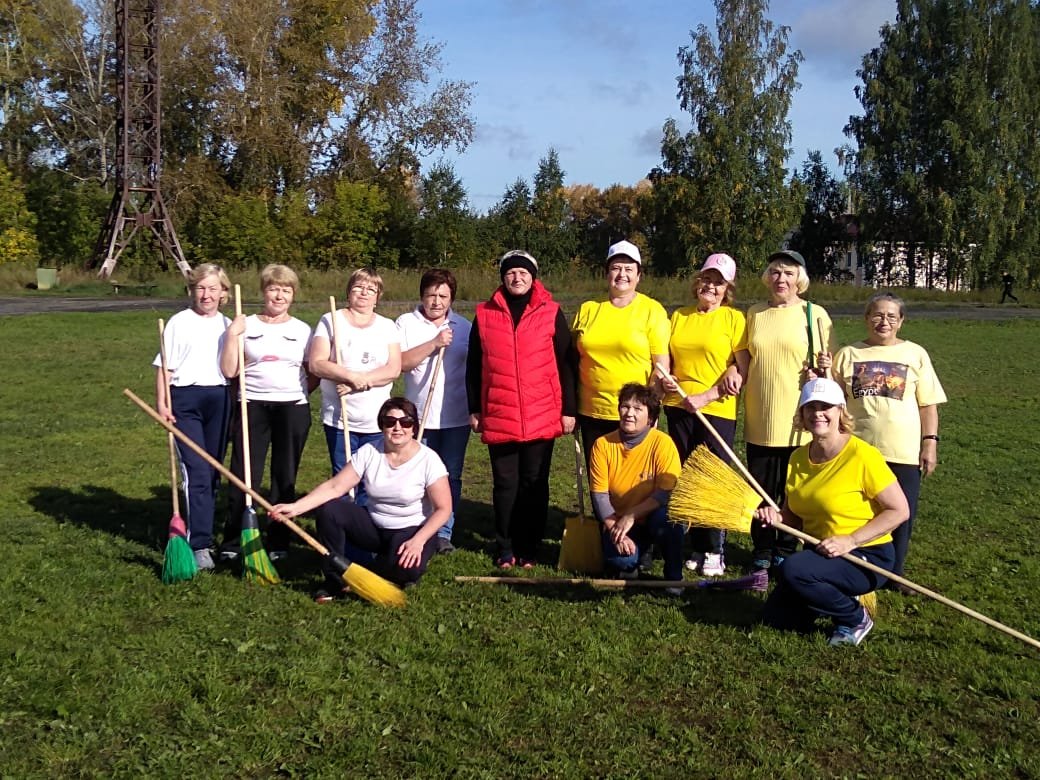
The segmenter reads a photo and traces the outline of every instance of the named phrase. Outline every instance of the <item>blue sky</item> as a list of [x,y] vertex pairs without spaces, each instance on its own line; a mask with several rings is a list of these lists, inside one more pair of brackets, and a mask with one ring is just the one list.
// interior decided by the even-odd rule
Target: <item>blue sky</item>
[[[443,77],[474,82],[472,112],[476,122],[475,140],[462,155],[446,154],[468,190],[471,207],[482,213],[499,200],[507,187],[521,175],[530,182],[540,160],[551,146],[557,150],[568,184],[634,184],[659,162],[660,130],[666,118],[673,116],[686,128],[676,97],[677,50],[690,42],[690,32],[702,23],[715,30],[715,4],[709,0],[628,0],[426,0],[420,3],[422,35],[442,44]],[[845,141],[842,130],[849,116],[860,111],[853,92],[862,55],[878,44],[880,25],[895,18],[895,0],[773,0],[767,16],[776,24],[790,26],[790,45],[804,54],[790,117],[793,129],[791,167],[799,167],[810,149],[821,149],[826,163],[837,168],[832,150]]]

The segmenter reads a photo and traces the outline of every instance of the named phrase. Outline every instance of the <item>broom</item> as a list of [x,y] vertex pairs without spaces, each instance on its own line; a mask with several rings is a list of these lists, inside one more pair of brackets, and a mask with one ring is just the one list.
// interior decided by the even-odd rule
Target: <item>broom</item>
[[576,430],[574,435],[575,473],[577,492],[578,515],[566,517],[557,569],[590,574],[599,573],[603,568],[603,552],[600,525],[596,520],[586,518],[584,503],[584,485],[585,479],[582,453]]
[[258,493],[249,487],[201,447],[167,422],[145,402],[128,389],[124,389],[123,394],[155,421],[201,457],[231,483],[251,496],[254,501],[269,513],[272,518],[284,524],[340,572],[345,584],[363,599],[386,606],[400,607],[405,605],[405,594],[400,588],[376,574],[330,551],[291,519],[272,514],[272,505]]
[[[245,493],[245,507],[241,521],[240,544],[243,563],[243,576],[246,581],[262,584],[278,584],[280,579],[262,543],[257,516],[249,493]],[[242,459],[244,483],[251,488],[251,458],[245,376],[244,332],[237,340],[238,365]],[[240,285],[235,284],[235,301],[236,317],[242,314],[242,305]]]
[[530,577],[502,576],[454,576],[455,582],[470,582],[488,584],[550,586],[587,586],[595,588],[632,590],[677,588],[682,589],[705,589],[729,591],[766,591],[768,583],[768,574],[764,569],[742,577],[725,580],[705,579],[695,581],[683,580],[644,580],[580,578]]
[[[708,478],[699,477],[696,472],[685,464],[668,506],[688,518],[686,524],[703,523],[710,526],[746,532],[750,530],[751,516],[754,510],[748,508],[753,499],[756,508],[760,502],[757,497],[752,498],[752,494],[756,494],[777,512],[781,511],[777,504],[757,482],[718,432],[698,409],[695,414],[724,450],[743,480],[705,447],[701,447],[709,458],[717,462],[717,466],[711,468],[712,476]],[[847,553],[840,556],[845,560],[894,581],[1030,645],[1040,650],[1040,642],[1033,638],[929,589],[853,555]],[[739,500],[726,507],[718,507],[710,518],[701,498],[697,509],[683,509],[682,501],[697,492],[717,497],[719,506],[724,498],[738,496]],[[773,526],[787,532],[809,544],[816,545],[820,540],[800,530],[779,522]],[[679,504],[675,504],[676,493],[686,483]],[[659,363],[656,368],[663,375],[668,375]],[[686,464],[692,464],[692,454]]]
[[[194,554],[187,540],[187,528],[179,510],[178,461],[175,440],[173,434],[168,434],[172,501],[172,515],[168,529],[168,538],[164,553],[162,573],[161,577],[164,584],[169,584],[191,580],[198,572]],[[169,386],[164,338],[164,321],[160,318],[158,322],[161,369],[163,373],[163,388],[164,398],[167,408],[171,408],[172,396]]]
[[[341,334],[335,296],[330,296],[329,300],[333,333],[333,339],[335,346],[332,356],[335,363],[341,365],[342,348],[340,338]],[[349,434],[349,428],[347,400],[345,395],[339,395],[341,419],[343,427],[345,458],[345,465],[349,465],[352,461]],[[354,488],[349,493],[352,500],[354,497]]]

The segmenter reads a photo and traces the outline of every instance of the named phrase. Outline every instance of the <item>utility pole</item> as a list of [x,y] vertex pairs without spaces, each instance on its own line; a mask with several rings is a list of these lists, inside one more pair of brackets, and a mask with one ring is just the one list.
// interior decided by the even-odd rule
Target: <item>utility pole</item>
[[115,0],[119,116],[118,120],[114,194],[88,268],[100,267],[98,274],[104,279],[110,276],[123,252],[140,229],[150,231],[159,244],[161,266],[165,271],[169,268],[168,259],[172,259],[183,275],[187,276],[191,269],[185,257],[161,193],[161,80],[159,50],[160,0]]

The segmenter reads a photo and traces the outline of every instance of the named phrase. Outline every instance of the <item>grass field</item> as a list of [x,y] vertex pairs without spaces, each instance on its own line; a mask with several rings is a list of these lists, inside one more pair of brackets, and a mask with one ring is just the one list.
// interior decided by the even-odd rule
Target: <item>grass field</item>
[[[861,648],[839,648],[755,626],[759,595],[691,593],[688,599],[569,590],[539,590],[456,584],[453,575],[490,573],[490,485],[485,449],[473,439],[456,534],[459,553],[436,559],[404,611],[389,612],[355,600],[317,607],[308,596],[317,579],[314,555],[299,547],[281,571],[284,587],[254,587],[225,572],[165,587],[157,577],[170,509],[164,434],[120,396],[123,386],[151,399],[156,313],[0,317],[0,624],[0,777],[110,776],[159,777],[573,777],[1039,776],[1040,652],[931,601],[883,593],[879,625]],[[941,467],[925,486],[907,576],[1033,636],[1040,636],[1040,511],[1035,500],[1040,379],[1035,358],[1040,322],[908,322],[903,335],[928,347],[951,401],[942,410]],[[553,481],[552,538],[575,506],[569,441],[559,442]],[[325,478],[328,460],[319,430],[313,430],[299,483],[306,488]],[[733,536],[728,561],[747,563],[747,539]],[[551,575],[558,547],[553,541],[534,575]],[[860,336],[860,322],[838,321],[841,342]]]

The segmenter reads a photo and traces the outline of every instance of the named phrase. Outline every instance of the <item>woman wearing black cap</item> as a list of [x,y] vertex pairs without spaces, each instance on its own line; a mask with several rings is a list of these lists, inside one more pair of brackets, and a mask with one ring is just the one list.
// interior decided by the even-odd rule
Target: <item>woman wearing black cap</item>
[[533,567],[545,528],[549,499],[549,474],[554,438],[574,431],[576,406],[570,330],[559,306],[537,278],[539,268],[534,257],[521,250],[510,250],[500,260],[501,285],[487,302],[478,305],[471,332],[467,366],[467,386],[471,426],[488,446],[493,478],[493,503],[496,526],[496,563],[501,569]]
[[[744,432],[749,471],[779,505],[783,504],[788,462],[792,452],[809,440],[808,434],[794,426],[801,388],[808,377],[807,369],[829,367],[833,346],[833,328],[826,310],[799,297],[810,287],[802,254],[791,250],[782,250],[771,254],[761,278],[770,293],[768,302],[753,304],[747,312],[747,358],[736,362],[748,366],[745,389],[745,413]],[[796,549],[797,539],[771,527],[755,525],[752,530],[754,568],[763,569],[778,566]],[[827,347],[814,356],[818,346],[824,343]]]

